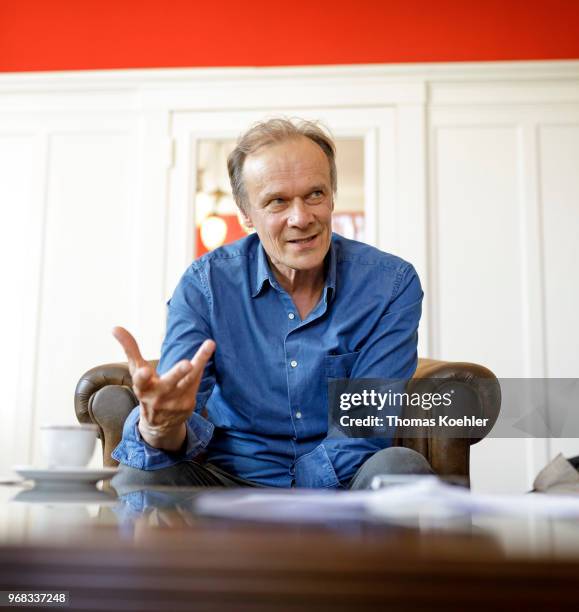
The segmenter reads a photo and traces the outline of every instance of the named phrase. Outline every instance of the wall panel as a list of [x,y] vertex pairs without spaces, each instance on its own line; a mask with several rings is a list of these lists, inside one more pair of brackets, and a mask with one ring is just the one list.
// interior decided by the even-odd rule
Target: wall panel
[[[577,320],[579,297],[579,114],[570,112],[566,108],[557,113],[558,124],[545,123],[539,127],[540,180],[544,244],[546,371],[548,377],[576,379],[568,382],[577,386],[579,377],[579,326]],[[562,452],[567,456],[579,456],[579,441],[576,437],[550,440],[550,455]],[[567,406],[570,411],[579,410],[579,406]]]
[[579,302],[579,123],[540,126],[540,176],[544,242],[545,298],[547,373],[549,377],[579,377],[579,327],[576,323],[577,309]]
[[[431,229],[434,286],[436,293],[434,309],[434,343],[437,357],[448,360],[480,362],[501,377],[524,376],[525,350],[522,312],[525,297],[522,290],[522,255],[519,210],[521,199],[521,130],[515,123],[507,120],[503,109],[496,111],[467,107],[433,114],[432,152],[430,161],[432,169]],[[473,447],[471,462],[472,487],[477,490],[521,490],[529,477],[526,458],[527,448],[524,440],[488,439]]]
[[[438,127],[435,136],[436,142],[433,162],[436,166],[434,211],[436,227],[433,244],[436,251],[438,299],[438,356],[452,360],[467,360],[485,364],[503,377],[520,375],[520,364],[523,360],[520,315],[522,304],[521,288],[517,281],[520,276],[520,240],[518,228],[518,136],[516,128],[479,125]],[[498,342],[503,346],[499,353],[496,349]]]
[[[17,420],[27,413],[27,406],[23,405],[26,399],[19,395],[18,381],[22,373],[20,359],[23,342],[23,308],[28,296],[29,283],[34,281],[28,276],[30,250],[28,243],[29,233],[27,229],[33,218],[33,181],[40,181],[35,163],[36,142],[33,133],[13,133],[5,126],[0,132],[0,210],[2,217],[0,224],[0,266],[2,281],[0,305],[0,336],[2,343],[0,354],[0,370],[4,380],[0,410],[0,419],[3,431],[13,432]],[[0,474],[14,460],[16,449],[14,438],[11,434],[5,437],[0,444]]]
[[130,279],[129,205],[130,181],[130,134],[117,132],[75,130],[51,133],[49,140],[49,165],[44,252],[42,262],[41,323],[38,341],[38,374],[36,382],[35,425],[45,422],[74,422],[74,414],[71,409],[71,397],[78,378],[88,367],[110,360],[115,343],[110,334],[111,327],[118,321],[128,318]]

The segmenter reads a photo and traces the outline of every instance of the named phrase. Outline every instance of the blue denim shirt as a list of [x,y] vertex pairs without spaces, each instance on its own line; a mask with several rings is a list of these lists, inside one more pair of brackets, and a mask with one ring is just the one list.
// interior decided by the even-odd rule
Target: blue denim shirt
[[141,469],[159,469],[199,455],[228,472],[263,485],[282,487],[345,487],[360,465],[378,450],[391,444],[391,439],[349,439],[328,437],[328,378],[411,378],[417,365],[417,333],[423,293],[415,269],[402,259],[334,234],[326,261],[326,278],[322,298],[303,321],[288,293],[277,282],[256,234],[220,248],[196,260],[184,274],[168,304],[167,331],[158,368],[161,375],[182,359],[191,359],[204,339],[214,338],[217,348],[205,371],[198,394],[196,409],[187,422],[187,439],[181,452],[171,454],[151,447],[142,440],[137,428],[140,408],[136,407],[125,422],[122,441],[112,454],[119,462]]

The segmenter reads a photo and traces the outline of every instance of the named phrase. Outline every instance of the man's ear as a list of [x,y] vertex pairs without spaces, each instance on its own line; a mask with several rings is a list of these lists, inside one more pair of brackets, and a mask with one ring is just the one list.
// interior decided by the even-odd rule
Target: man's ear
[[254,226],[250,218],[245,211],[241,207],[240,210],[240,216],[244,226],[249,229],[254,229]]

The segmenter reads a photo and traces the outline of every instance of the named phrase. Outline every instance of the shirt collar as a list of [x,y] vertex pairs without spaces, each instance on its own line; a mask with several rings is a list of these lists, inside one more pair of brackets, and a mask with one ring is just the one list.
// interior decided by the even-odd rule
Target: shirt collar
[[336,290],[337,262],[337,246],[333,234],[330,246],[329,252],[326,258],[327,264],[327,270],[324,294],[326,303],[329,303],[335,294]]
[[254,285],[252,290],[251,297],[254,298],[260,293],[266,280],[268,280],[273,287],[277,286],[277,284],[270,269],[266,254],[261,242],[258,239],[257,252],[257,263],[254,278]]
[[[265,251],[260,241],[258,241],[257,252],[256,266],[254,278],[254,284],[252,290],[251,297],[254,298],[262,291],[266,279],[272,287],[280,291],[281,289],[270,268]],[[337,255],[335,242],[332,237],[329,251],[326,257],[327,268],[324,292],[326,302],[329,302],[335,292],[336,284]]]

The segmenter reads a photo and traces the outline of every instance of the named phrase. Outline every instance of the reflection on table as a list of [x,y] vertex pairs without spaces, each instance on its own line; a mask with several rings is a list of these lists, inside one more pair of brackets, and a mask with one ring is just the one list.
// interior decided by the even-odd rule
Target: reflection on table
[[556,608],[574,599],[579,568],[579,521],[485,517],[463,517],[445,524],[404,526],[374,518],[332,517],[315,523],[250,521],[201,516],[198,510],[200,496],[224,496],[232,492],[192,488],[131,490],[118,497],[111,488],[96,492],[90,499],[39,496],[32,488],[0,486],[0,586],[4,589],[45,588],[70,590],[73,609],[110,610],[168,610],[203,609],[317,610],[376,609],[388,605],[402,610],[441,606],[465,610],[511,605]]

